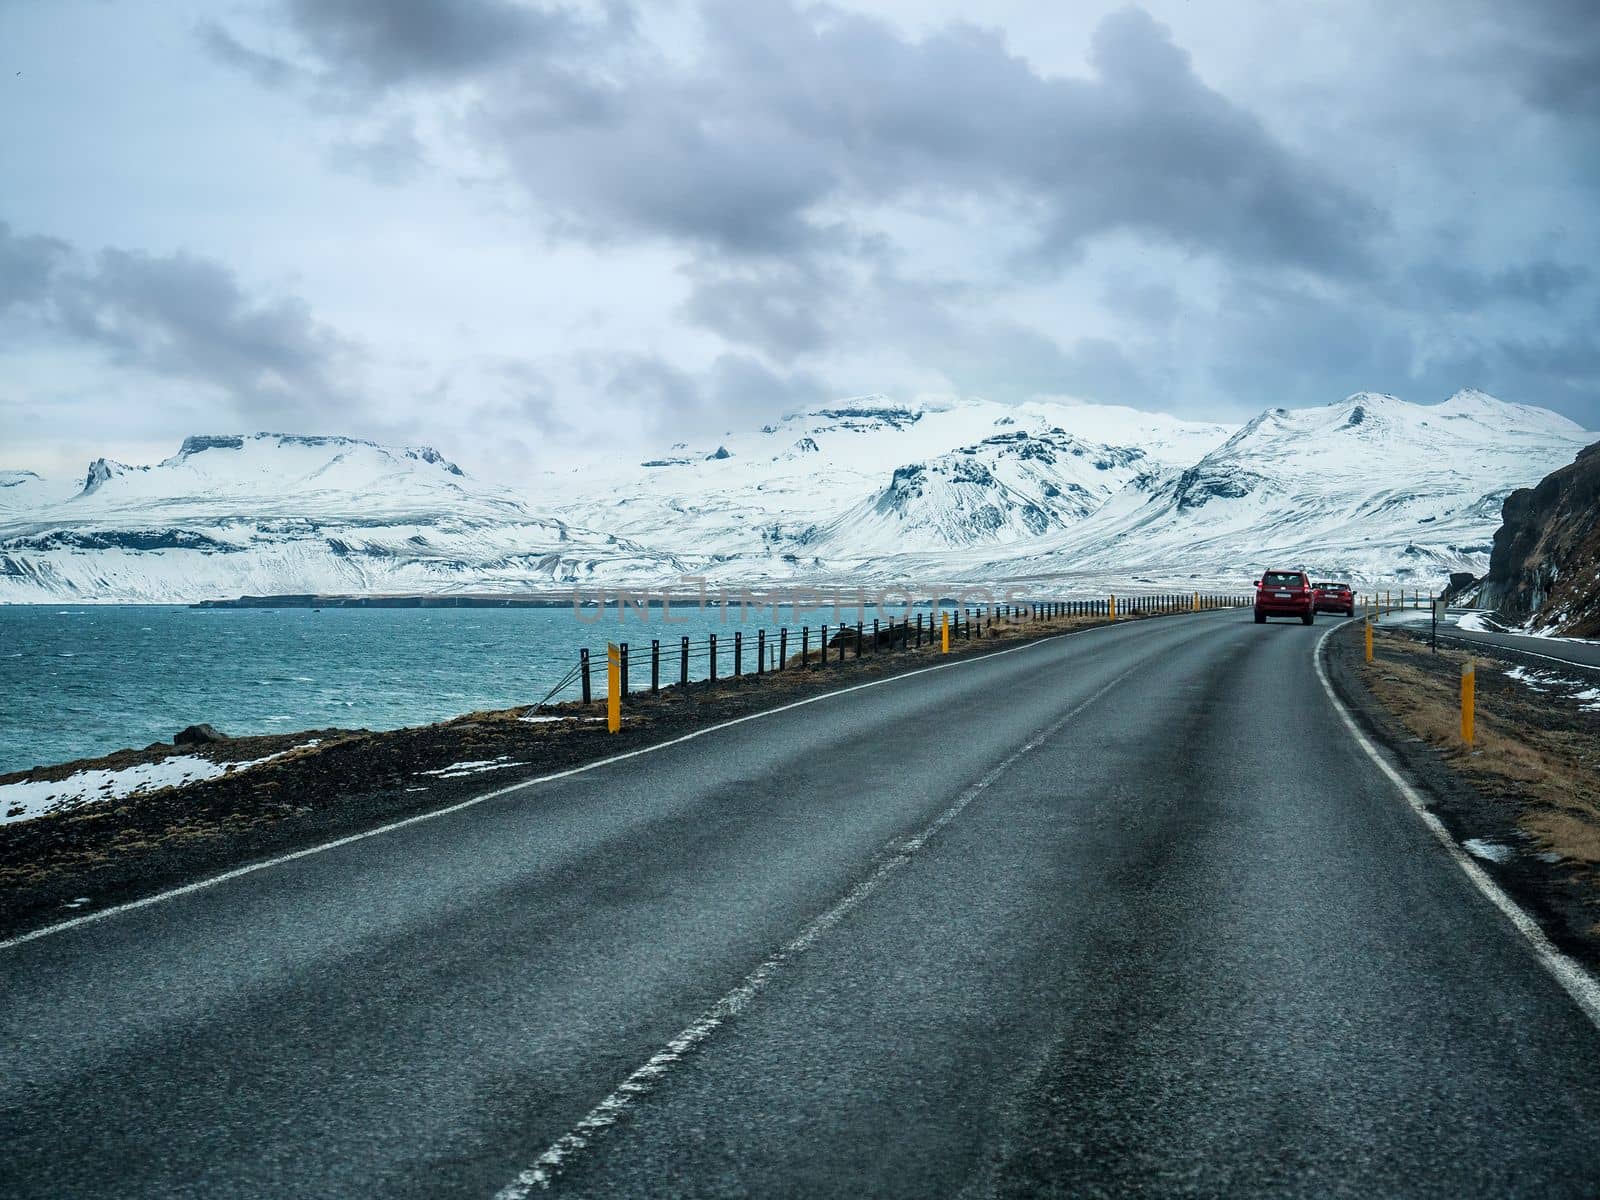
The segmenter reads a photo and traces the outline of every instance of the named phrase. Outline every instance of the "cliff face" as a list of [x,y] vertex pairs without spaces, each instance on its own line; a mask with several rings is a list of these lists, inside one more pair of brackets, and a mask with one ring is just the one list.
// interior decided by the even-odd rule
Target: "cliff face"
[[1484,582],[1481,601],[1494,606],[1505,619],[1543,632],[1582,637],[1600,637],[1600,442],[1581,450],[1574,462],[1548,475],[1536,487],[1516,490],[1507,497],[1502,509],[1503,525],[1494,537],[1489,573]]

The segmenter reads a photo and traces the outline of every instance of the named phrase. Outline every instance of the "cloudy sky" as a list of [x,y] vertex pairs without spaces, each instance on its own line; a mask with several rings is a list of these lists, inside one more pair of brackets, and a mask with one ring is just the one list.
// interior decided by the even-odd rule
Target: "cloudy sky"
[[333,432],[436,445],[480,473],[504,477],[602,449],[708,436],[827,398],[866,393],[1074,397],[1228,420],[1370,388],[1429,403],[1470,385],[1600,426],[1600,29],[1589,0],[1114,4],[876,0],[815,6],[795,0],[170,0],[0,0],[0,466],[75,473],[95,454],[153,462],[190,432]]

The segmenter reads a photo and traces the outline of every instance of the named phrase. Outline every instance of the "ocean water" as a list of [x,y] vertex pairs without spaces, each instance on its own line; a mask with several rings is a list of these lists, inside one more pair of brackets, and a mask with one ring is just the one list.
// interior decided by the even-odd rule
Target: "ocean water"
[[[582,620],[573,608],[298,609],[202,609],[150,606],[0,606],[0,774],[165,740],[187,725],[206,721],[231,736],[326,727],[385,729],[425,723],[475,710],[536,703],[576,665],[580,646],[591,648],[594,695],[604,694],[606,640],[630,642],[630,686],[649,686],[649,640],[662,640],[662,683],[677,681],[679,637],[719,634],[719,674],[731,673],[733,631],[741,628],[746,636],[745,669],[754,670],[756,628],[777,629],[771,614],[714,608],[673,611],[673,623],[664,625],[658,608],[645,620],[631,610],[621,624],[614,608]],[[780,617],[791,629],[840,619],[830,607]],[[704,657],[692,661],[691,677],[705,678]],[[858,609],[849,604],[839,612],[853,623]],[[575,682],[557,698],[576,698]],[[791,635],[790,653],[798,650],[798,632]]]

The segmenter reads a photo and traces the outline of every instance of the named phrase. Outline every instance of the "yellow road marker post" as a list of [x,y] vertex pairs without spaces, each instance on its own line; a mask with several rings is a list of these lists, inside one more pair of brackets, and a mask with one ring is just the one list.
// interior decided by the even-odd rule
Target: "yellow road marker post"
[[1108,610],[1109,620],[1113,622],[1117,619],[1116,599],[1114,593],[1109,596]]
[[608,643],[607,650],[607,728],[609,733],[617,733],[620,728],[620,647],[614,643]]
[[1200,604],[1199,593],[1195,592],[1193,595],[1193,599],[1192,612],[1200,612]]
[[950,644],[949,614],[948,611],[941,612],[941,653],[945,654],[949,654]]
[[1464,743],[1469,747],[1474,743],[1475,725],[1475,659],[1469,657],[1463,664],[1461,672],[1461,736]]
[[1370,664],[1374,659],[1372,621],[1369,620],[1364,623],[1365,627],[1365,661]]

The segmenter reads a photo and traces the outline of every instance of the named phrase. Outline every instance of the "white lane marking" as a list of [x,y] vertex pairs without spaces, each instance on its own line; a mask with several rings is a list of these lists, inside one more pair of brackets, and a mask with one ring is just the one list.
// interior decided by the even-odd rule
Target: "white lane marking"
[[525,1200],[535,1187],[547,1189],[572,1158],[623,1116],[635,1100],[649,1093],[668,1072],[728,1020],[743,1011],[787,964],[802,954],[874,892],[1021,758],[1051,738],[1073,719],[1146,663],[1141,662],[1114,678],[1010,754],[961,793],[930,825],[911,837],[893,839],[886,848],[889,856],[871,873],[755,969],[621,1083],[504,1188],[497,1192],[494,1200]]
[[1338,627],[1321,636],[1313,653],[1317,675],[1336,712],[1356,742],[1398,790],[1421,821],[1481,893],[1506,916],[1529,945],[1539,963],[1553,976],[1591,1023],[1600,1029],[1600,983],[1584,967],[1553,945],[1536,922],[1522,907],[1512,900],[1452,837],[1442,822],[1428,808],[1424,797],[1392,766],[1385,755],[1364,734],[1334,690],[1323,664],[1325,643]]
[[[709,726],[662,742],[485,792],[458,803],[224,872],[211,877],[1,940],[0,951],[162,902],[198,892],[241,877],[464,810],[508,794],[597,769],[687,742],[728,728],[862,690],[905,680],[927,673],[985,662],[1059,640],[1105,629],[1139,628],[1142,621],[1065,631],[1016,646],[973,657],[965,657],[838,689]],[[1206,614],[1176,614],[1182,616]]]

